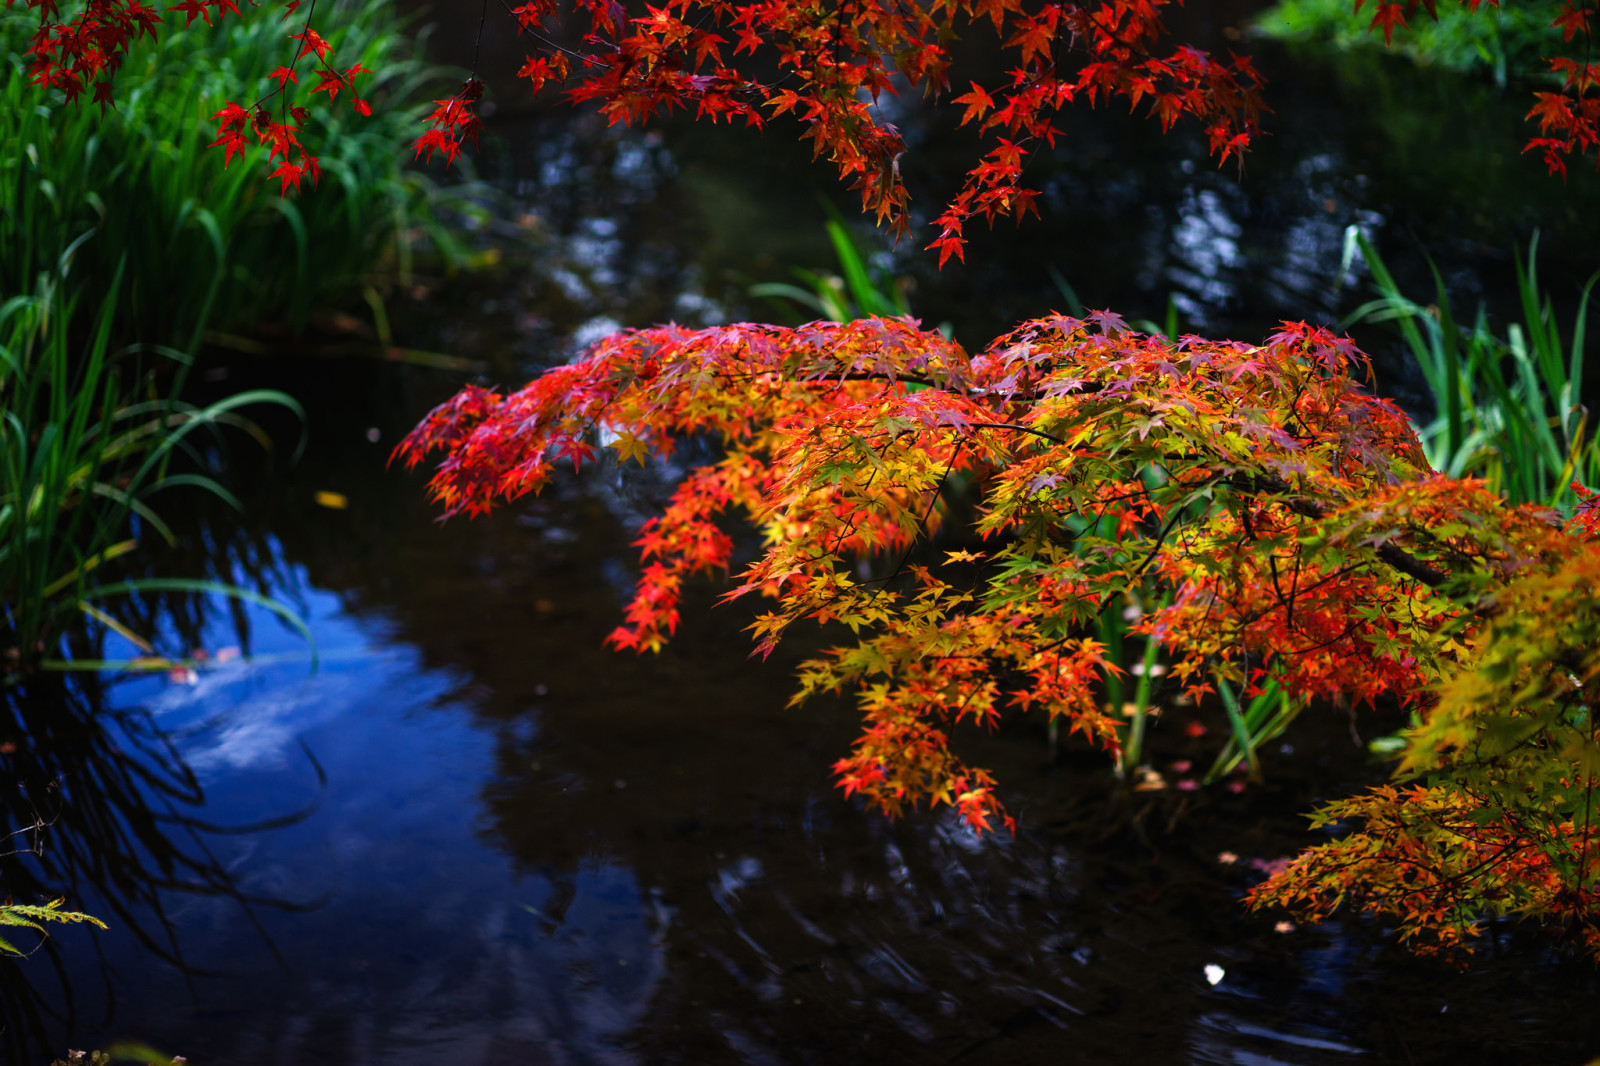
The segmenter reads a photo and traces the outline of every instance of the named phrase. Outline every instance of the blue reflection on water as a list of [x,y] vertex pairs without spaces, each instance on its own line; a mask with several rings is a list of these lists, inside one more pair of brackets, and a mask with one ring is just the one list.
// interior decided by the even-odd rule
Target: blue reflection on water
[[[616,1041],[638,1022],[662,971],[659,925],[629,868],[598,857],[558,884],[514,871],[508,858],[479,838],[479,788],[493,773],[493,736],[474,726],[459,677],[423,666],[415,649],[391,642],[381,624],[349,616],[333,594],[309,589],[300,601],[317,639],[321,667],[313,674],[307,647],[263,611],[251,610],[254,653],[201,672],[192,682],[147,676],[116,687],[116,704],[146,708],[206,787],[205,821],[235,828],[305,812],[288,824],[247,833],[198,836],[256,905],[233,898],[172,895],[173,933],[191,971],[157,961],[123,929],[102,936],[115,1012],[98,1027],[106,1038],[133,1035],[196,1059],[230,1062],[403,1062],[449,1048],[451,1062],[631,1062]],[[82,1019],[96,1020],[95,997],[97,960],[85,951],[71,959]]]

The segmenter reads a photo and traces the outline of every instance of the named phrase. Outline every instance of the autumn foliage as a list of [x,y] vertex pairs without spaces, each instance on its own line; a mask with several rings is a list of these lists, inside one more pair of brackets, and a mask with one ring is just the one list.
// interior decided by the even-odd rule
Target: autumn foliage
[[[1027,160],[1062,137],[1061,112],[1077,104],[1121,103],[1146,112],[1166,130],[1184,118],[1198,122],[1219,162],[1244,153],[1260,130],[1262,80],[1244,56],[1214,57],[1190,45],[1167,43],[1162,19],[1169,0],[931,0],[910,4],[877,0],[759,0],[665,0],[628,9],[614,0],[530,0],[509,10],[531,50],[519,72],[536,90],[559,85],[573,103],[592,103],[612,122],[634,123],[677,109],[761,128],[787,115],[859,195],[862,207],[899,235],[909,230],[909,198],[898,168],[907,143],[880,105],[889,97],[911,94],[953,106],[979,137],[978,160],[931,224],[940,262],[963,254],[965,224],[1026,215],[1038,196],[1023,178]],[[370,110],[355,88],[362,66],[339,68],[301,0],[284,4],[286,64],[277,69],[277,88],[249,104],[227,101],[215,117],[225,164],[251,138],[268,146],[284,192],[319,174],[317,158],[299,139],[309,99],[326,92],[328,107],[344,92],[359,112]],[[24,0],[39,12],[40,26],[27,52],[36,82],[108,105],[114,101],[114,76],[130,44],[162,27],[163,13],[139,0],[91,0],[69,15],[53,0]],[[1600,69],[1585,56],[1549,58],[1556,91],[1539,91],[1529,117],[1539,128],[1525,150],[1541,152],[1551,171],[1565,173],[1567,159],[1600,150]],[[477,135],[483,85],[475,76],[436,107],[414,147],[418,156],[452,162]],[[1596,12],[1587,0],[1543,0],[1568,42],[1591,40]],[[1375,0],[1371,29],[1389,36],[1422,8],[1433,15],[1435,0]],[[957,43],[965,39],[998,54],[999,75],[983,84],[955,70]],[[233,0],[186,0],[167,9],[209,22],[241,11]],[[302,73],[318,80],[297,103]]]
[[[949,746],[952,727],[1018,711],[1039,711],[1114,754],[1123,728],[1100,700],[1110,663],[1092,634],[1102,612],[1144,605],[1136,630],[1158,642],[1174,683],[1203,698],[1217,676],[1258,689],[1270,677],[1300,701],[1396,699],[1416,715],[1394,784],[1330,805],[1318,818],[1355,821],[1359,830],[1308,852],[1254,892],[1254,901],[1319,916],[1348,901],[1389,914],[1421,949],[1459,947],[1485,915],[1507,913],[1566,923],[1599,952],[1596,830],[1589,803],[1600,761],[1588,692],[1600,677],[1600,562],[1594,496],[1566,529],[1551,511],[1509,506],[1478,483],[1432,472],[1403,413],[1360,387],[1364,358],[1345,338],[1293,323],[1260,345],[1139,335],[1109,313],[1029,321],[976,355],[909,320],[872,319],[789,328],[739,324],[696,332],[671,326],[619,334],[507,396],[471,386],[431,413],[396,450],[411,465],[442,451],[430,488],[448,515],[482,513],[545,485],[565,459],[581,466],[608,450],[625,462],[670,454],[685,438],[715,437],[721,457],[692,468],[638,539],[644,571],[613,644],[657,650],[676,628],[682,586],[692,573],[729,569],[735,548],[725,521],[739,517],[759,531],[763,551],[734,575],[729,599],[758,593],[772,601],[753,626],[756,649],[765,654],[798,622],[843,624],[858,636],[803,665],[796,700],[821,691],[853,693],[863,715],[863,733],[834,769],[842,789],[893,815],[922,802],[954,805],[977,831],[1007,821],[988,772],[964,764]],[[953,507],[976,508],[975,543],[932,552]]]

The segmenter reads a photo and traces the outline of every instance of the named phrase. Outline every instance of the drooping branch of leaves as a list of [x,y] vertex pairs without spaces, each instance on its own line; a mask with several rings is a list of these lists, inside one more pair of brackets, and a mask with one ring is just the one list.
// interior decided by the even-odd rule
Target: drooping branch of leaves
[[[1600,951],[1595,829],[1585,808],[1600,761],[1588,692],[1600,673],[1598,497],[1565,522],[1548,509],[1509,506],[1478,482],[1436,475],[1400,410],[1360,388],[1362,353],[1326,331],[1291,323],[1261,345],[1139,335],[1103,311],[1082,320],[1058,315],[1026,323],[975,355],[906,319],[687,330],[672,326],[619,334],[507,396],[471,386],[430,414],[396,450],[411,465],[442,451],[430,488],[448,515],[476,515],[545,485],[565,458],[578,465],[609,447],[623,460],[652,461],[688,436],[715,436],[722,457],[693,469],[638,539],[644,571],[612,643],[641,651],[659,649],[675,630],[684,580],[730,567],[734,545],[717,521],[740,514],[760,532],[764,551],[735,576],[729,599],[757,593],[773,601],[752,627],[763,655],[796,623],[844,623],[858,636],[803,665],[796,700],[821,691],[853,693],[864,717],[861,737],[833,769],[843,790],[892,815],[926,802],[953,805],[978,832],[1005,821],[992,776],[955,755],[949,736],[964,719],[987,725],[1006,712],[1038,710],[1116,755],[1124,730],[1102,699],[1111,663],[1094,625],[1108,605],[1155,604],[1132,629],[1159,643],[1173,683],[1202,698],[1218,677],[1259,694],[1268,684],[1302,702],[1396,698],[1417,716],[1395,784],[1331,805],[1318,817],[1364,819],[1360,832],[1310,852],[1255,892],[1254,901],[1319,916],[1351,898],[1399,917],[1402,933],[1423,949],[1457,948],[1487,913],[1568,923]],[[952,471],[970,488],[980,544],[911,562],[912,543],[937,534]],[[875,555],[898,561],[892,582],[862,580],[856,562]]]
[[[1081,100],[1142,106],[1167,130],[1183,118],[1199,122],[1219,163],[1243,154],[1258,132],[1263,82],[1246,57],[1215,58],[1192,46],[1164,44],[1163,10],[1170,0],[770,0],[671,0],[630,13],[618,0],[534,0],[515,7],[500,1],[532,46],[520,73],[536,90],[559,85],[572,103],[593,103],[610,121],[634,123],[680,108],[714,121],[739,121],[758,128],[785,115],[799,121],[802,134],[860,196],[862,208],[901,236],[909,227],[909,198],[898,168],[907,143],[879,106],[885,96],[913,93],[961,108],[961,123],[978,131],[978,157],[959,190],[932,222],[940,263],[963,255],[965,225],[972,219],[1020,218],[1034,209],[1037,192],[1023,178],[1029,156],[1062,137],[1061,112]],[[25,0],[40,16],[40,28],[29,50],[37,82],[108,105],[113,99],[113,78],[130,42],[161,27],[161,14],[140,0],[86,0],[79,14],[64,17],[55,0]],[[347,89],[358,112],[368,108],[353,87],[365,68],[332,66],[328,43],[313,25],[314,3],[292,34],[293,58],[278,71],[279,89],[247,106],[229,102],[216,114],[226,163],[251,135],[270,146],[284,193],[318,174],[317,158],[297,138],[308,111],[290,100],[298,62],[310,55],[329,104]],[[1600,153],[1600,68],[1586,46],[1581,56],[1550,59],[1559,91],[1539,92],[1529,116],[1539,127],[1526,149],[1541,151],[1551,172],[1564,174],[1568,158]],[[475,72],[457,93],[440,101],[414,148],[425,159],[438,152],[451,164],[480,128],[476,107],[484,89]],[[991,42],[1006,73],[988,86],[954,72],[953,43],[960,38]],[[1592,39],[1595,12],[1588,0],[1542,0],[1568,41]],[[1378,0],[1371,28],[1389,35],[1421,6],[1433,15],[1435,0]],[[169,9],[208,21],[240,10],[232,0],[187,0]],[[295,15],[302,0],[288,0],[281,18]]]

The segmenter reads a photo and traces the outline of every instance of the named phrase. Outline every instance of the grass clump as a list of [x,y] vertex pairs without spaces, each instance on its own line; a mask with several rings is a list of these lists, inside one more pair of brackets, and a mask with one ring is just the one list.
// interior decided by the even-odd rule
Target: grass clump
[[291,28],[277,17],[248,9],[245,18],[183,28],[174,22],[132,47],[116,79],[116,107],[106,113],[30,83],[22,53],[38,15],[20,9],[0,15],[0,139],[9,148],[0,161],[0,293],[32,293],[38,277],[68,270],[92,303],[104,297],[121,264],[116,335],[196,351],[207,328],[227,331],[273,318],[297,331],[315,304],[362,281],[381,264],[403,271],[409,267],[409,236],[425,230],[446,258],[458,263],[464,253],[437,218],[441,190],[426,175],[405,170],[406,150],[421,122],[417,100],[441,71],[424,63],[389,4],[342,2],[327,12],[330,42],[341,67],[360,63],[375,74],[361,78],[360,93],[374,105],[371,118],[357,115],[344,97],[331,107],[319,96],[300,138],[321,158],[321,184],[298,197],[282,198],[260,146],[236,156],[225,170],[221,150],[208,148],[223,99],[249,102],[268,92],[270,72],[292,57]]
[[1434,404],[1434,418],[1418,427],[1425,454],[1434,468],[1453,477],[1482,476],[1494,491],[1513,502],[1542,504],[1570,511],[1579,502],[1571,484],[1600,485],[1600,443],[1583,402],[1588,306],[1600,272],[1593,274],[1582,287],[1572,323],[1565,338],[1550,295],[1541,286],[1537,273],[1538,233],[1530,239],[1526,259],[1517,254],[1514,267],[1523,320],[1507,322],[1500,333],[1491,327],[1487,310],[1480,306],[1470,326],[1456,315],[1436,267],[1434,302],[1425,306],[1402,293],[1376,250],[1355,226],[1346,231],[1345,270],[1358,252],[1370,271],[1378,296],[1357,308],[1345,322],[1393,322],[1421,372]]
[[[224,593],[264,604],[304,632],[304,626],[286,609],[250,591],[215,582],[137,577],[101,581],[146,540],[175,540],[152,498],[176,488],[210,493],[236,506],[237,502],[211,473],[222,451],[226,426],[271,443],[240,411],[254,404],[276,404],[301,415],[300,406],[287,395],[269,390],[244,391],[200,409],[176,399],[184,374],[162,376],[136,368],[134,349],[112,349],[113,297],[99,306],[88,341],[77,351],[67,338],[74,305],[54,284],[42,283],[37,293],[0,303],[0,657],[0,675],[8,685],[35,669],[122,667],[165,669],[174,664],[154,654],[151,641],[117,618],[119,597],[148,592]],[[142,652],[138,658],[121,664],[66,659],[68,639],[87,622],[117,632]],[[160,380],[172,382],[167,397],[156,392]]]

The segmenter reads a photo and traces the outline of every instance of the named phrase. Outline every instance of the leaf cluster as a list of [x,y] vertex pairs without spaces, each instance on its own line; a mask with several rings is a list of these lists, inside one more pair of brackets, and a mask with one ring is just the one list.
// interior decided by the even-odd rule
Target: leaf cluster
[[[507,396],[471,387],[430,414],[396,450],[410,464],[444,451],[430,488],[449,514],[476,514],[547,484],[560,460],[592,460],[606,440],[624,459],[666,454],[686,435],[715,434],[723,456],[692,470],[638,538],[645,570],[613,644],[654,651],[672,634],[686,577],[729,567],[733,548],[717,519],[737,513],[762,533],[764,553],[736,575],[727,599],[757,593],[774,601],[752,626],[757,652],[767,654],[796,622],[843,624],[859,637],[804,664],[796,699],[821,691],[853,693],[864,717],[861,737],[833,769],[843,790],[892,815],[924,802],[954,804],[976,830],[1007,820],[988,772],[962,763],[949,746],[954,725],[1034,708],[1115,754],[1122,738],[1100,686],[1119,669],[1096,638],[1096,621],[1133,597],[1155,604],[1132,629],[1159,644],[1177,684],[1202,697],[1216,678],[1294,700],[1398,698],[1418,715],[1398,784],[1328,809],[1320,818],[1366,817],[1368,833],[1310,853],[1255,898],[1321,914],[1351,895],[1403,901],[1409,933],[1452,942],[1453,916],[1502,903],[1483,879],[1450,880],[1435,906],[1387,891],[1373,869],[1338,864],[1388,828],[1380,804],[1391,804],[1406,825],[1449,817],[1416,847],[1441,849],[1465,819],[1499,833],[1485,847],[1547,857],[1550,887],[1519,914],[1593,914],[1587,797],[1593,781],[1593,728],[1582,693],[1594,676],[1596,547],[1546,508],[1509,506],[1480,482],[1437,475],[1400,410],[1361,387],[1365,356],[1329,331],[1290,322],[1261,345],[1141,335],[1108,312],[1028,321],[976,355],[905,318],[782,328],[741,324],[694,332],[671,326],[620,334]],[[911,547],[937,530],[957,477],[977,499],[980,550],[957,549],[936,566],[911,563]],[[1416,850],[1380,847],[1361,853],[1396,878],[1410,878]]]

